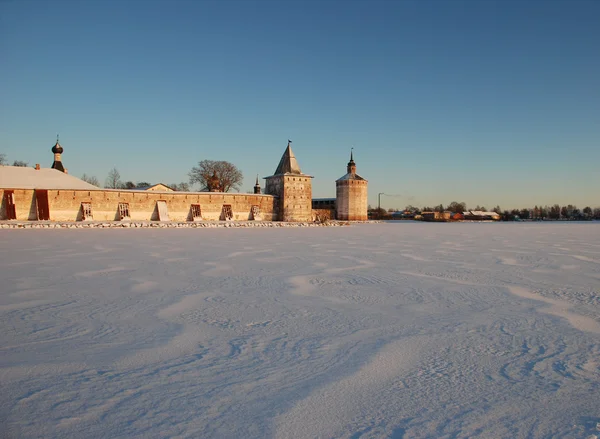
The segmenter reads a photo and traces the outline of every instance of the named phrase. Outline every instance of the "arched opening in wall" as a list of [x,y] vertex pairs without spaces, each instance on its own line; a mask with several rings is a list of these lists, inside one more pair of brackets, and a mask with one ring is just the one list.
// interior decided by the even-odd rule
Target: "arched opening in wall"
[[229,204],[223,204],[220,219],[222,221],[232,221],[233,219],[233,215],[232,206]]
[[192,221],[200,221],[202,220],[200,204],[191,204],[190,209],[189,220]]

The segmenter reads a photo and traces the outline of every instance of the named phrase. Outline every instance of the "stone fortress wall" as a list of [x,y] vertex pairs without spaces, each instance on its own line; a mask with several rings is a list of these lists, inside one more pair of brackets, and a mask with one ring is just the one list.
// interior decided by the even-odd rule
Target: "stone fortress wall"
[[176,192],[163,185],[156,185],[147,190],[101,189],[69,175],[62,164],[61,154],[63,149],[58,140],[52,150],[55,160],[51,169],[40,169],[39,164],[33,169],[0,166],[0,220],[40,221],[171,221],[175,222],[198,221],[268,221],[301,222],[321,221],[331,219],[358,221],[367,220],[367,181],[357,174],[352,154],[347,169],[347,174],[336,181],[336,201],[327,209],[319,208],[313,209],[312,198],[312,176],[302,173],[288,141],[287,147],[274,174],[266,178],[265,194],[261,194],[258,179],[253,194],[210,192]]
[[[83,220],[106,221],[117,221],[122,220],[120,206],[126,205],[128,215],[125,219],[144,221],[158,220],[179,221],[194,221],[192,204],[199,206],[200,216],[195,219],[210,220],[232,220],[236,221],[257,220],[273,221],[278,219],[275,213],[276,198],[270,195],[239,194],[221,193],[164,192],[102,189],[94,190],[77,190],[63,189],[59,190],[19,189],[0,189],[2,204],[0,208],[0,219],[8,219],[8,198],[4,192],[11,191],[17,220],[22,221],[44,219],[38,210],[38,204],[43,204],[47,193],[49,221],[79,221]],[[159,202],[164,202],[166,217],[159,218]],[[84,215],[88,203],[91,215]],[[227,212],[231,212],[231,217],[227,218]]]

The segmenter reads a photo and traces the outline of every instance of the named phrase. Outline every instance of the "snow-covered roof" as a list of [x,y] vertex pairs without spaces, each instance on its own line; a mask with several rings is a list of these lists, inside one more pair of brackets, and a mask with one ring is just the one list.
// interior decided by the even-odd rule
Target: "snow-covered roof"
[[78,178],[55,169],[48,168],[36,169],[29,167],[0,166],[0,188],[7,189],[97,189],[99,188]]
[[144,191],[152,190],[157,191],[155,188],[162,186],[168,189],[165,191],[175,191],[174,189],[167,185],[163,183],[158,183],[156,184],[147,186],[143,186],[134,188],[131,188],[131,190]]
[[355,173],[347,173],[336,181],[356,180],[366,181],[367,180]]
[[498,216],[499,214],[495,212],[477,211],[467,211],[469,212],[465,212],[465,214],[470,214],[476,216]]

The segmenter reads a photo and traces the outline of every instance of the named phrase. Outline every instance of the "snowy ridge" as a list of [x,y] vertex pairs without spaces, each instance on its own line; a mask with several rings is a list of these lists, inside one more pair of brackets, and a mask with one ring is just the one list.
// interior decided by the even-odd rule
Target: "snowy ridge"
[[235,229],[199,234],[187,229],[142,229],[135,233],[115,233],[111,230],[75,233],[62,229],[16,233],[0,229],[0,278],[0,414],[5,436],[18,438],[199,438],[382,438],[589,438],[599,434],[600,410],[600,224],[462,224],[384,223],[343,228]]

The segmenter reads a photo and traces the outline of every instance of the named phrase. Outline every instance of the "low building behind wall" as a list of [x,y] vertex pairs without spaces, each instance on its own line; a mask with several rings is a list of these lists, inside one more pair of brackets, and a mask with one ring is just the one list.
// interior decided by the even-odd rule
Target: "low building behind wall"
[[[107,221],[121,220],[123,215],[127,219],[145,221],[153,220],[174,221],[211,220],[263,220],[270,221],[278,219],[275,214],[275,197],[267,195],[216,193],[166,192],[146,192],[122,190],[78,190],[0,189],[2,204],[0,211],[0,218],[4,220],[8,219],[25,220],[47,219],[51,221],[79,221],[84,220]],[[12,199],[17,218],[9,218],[8,194]],[[43,218],[46,211],[49,217]],[[45,211],[43,205],[48,205]]]

